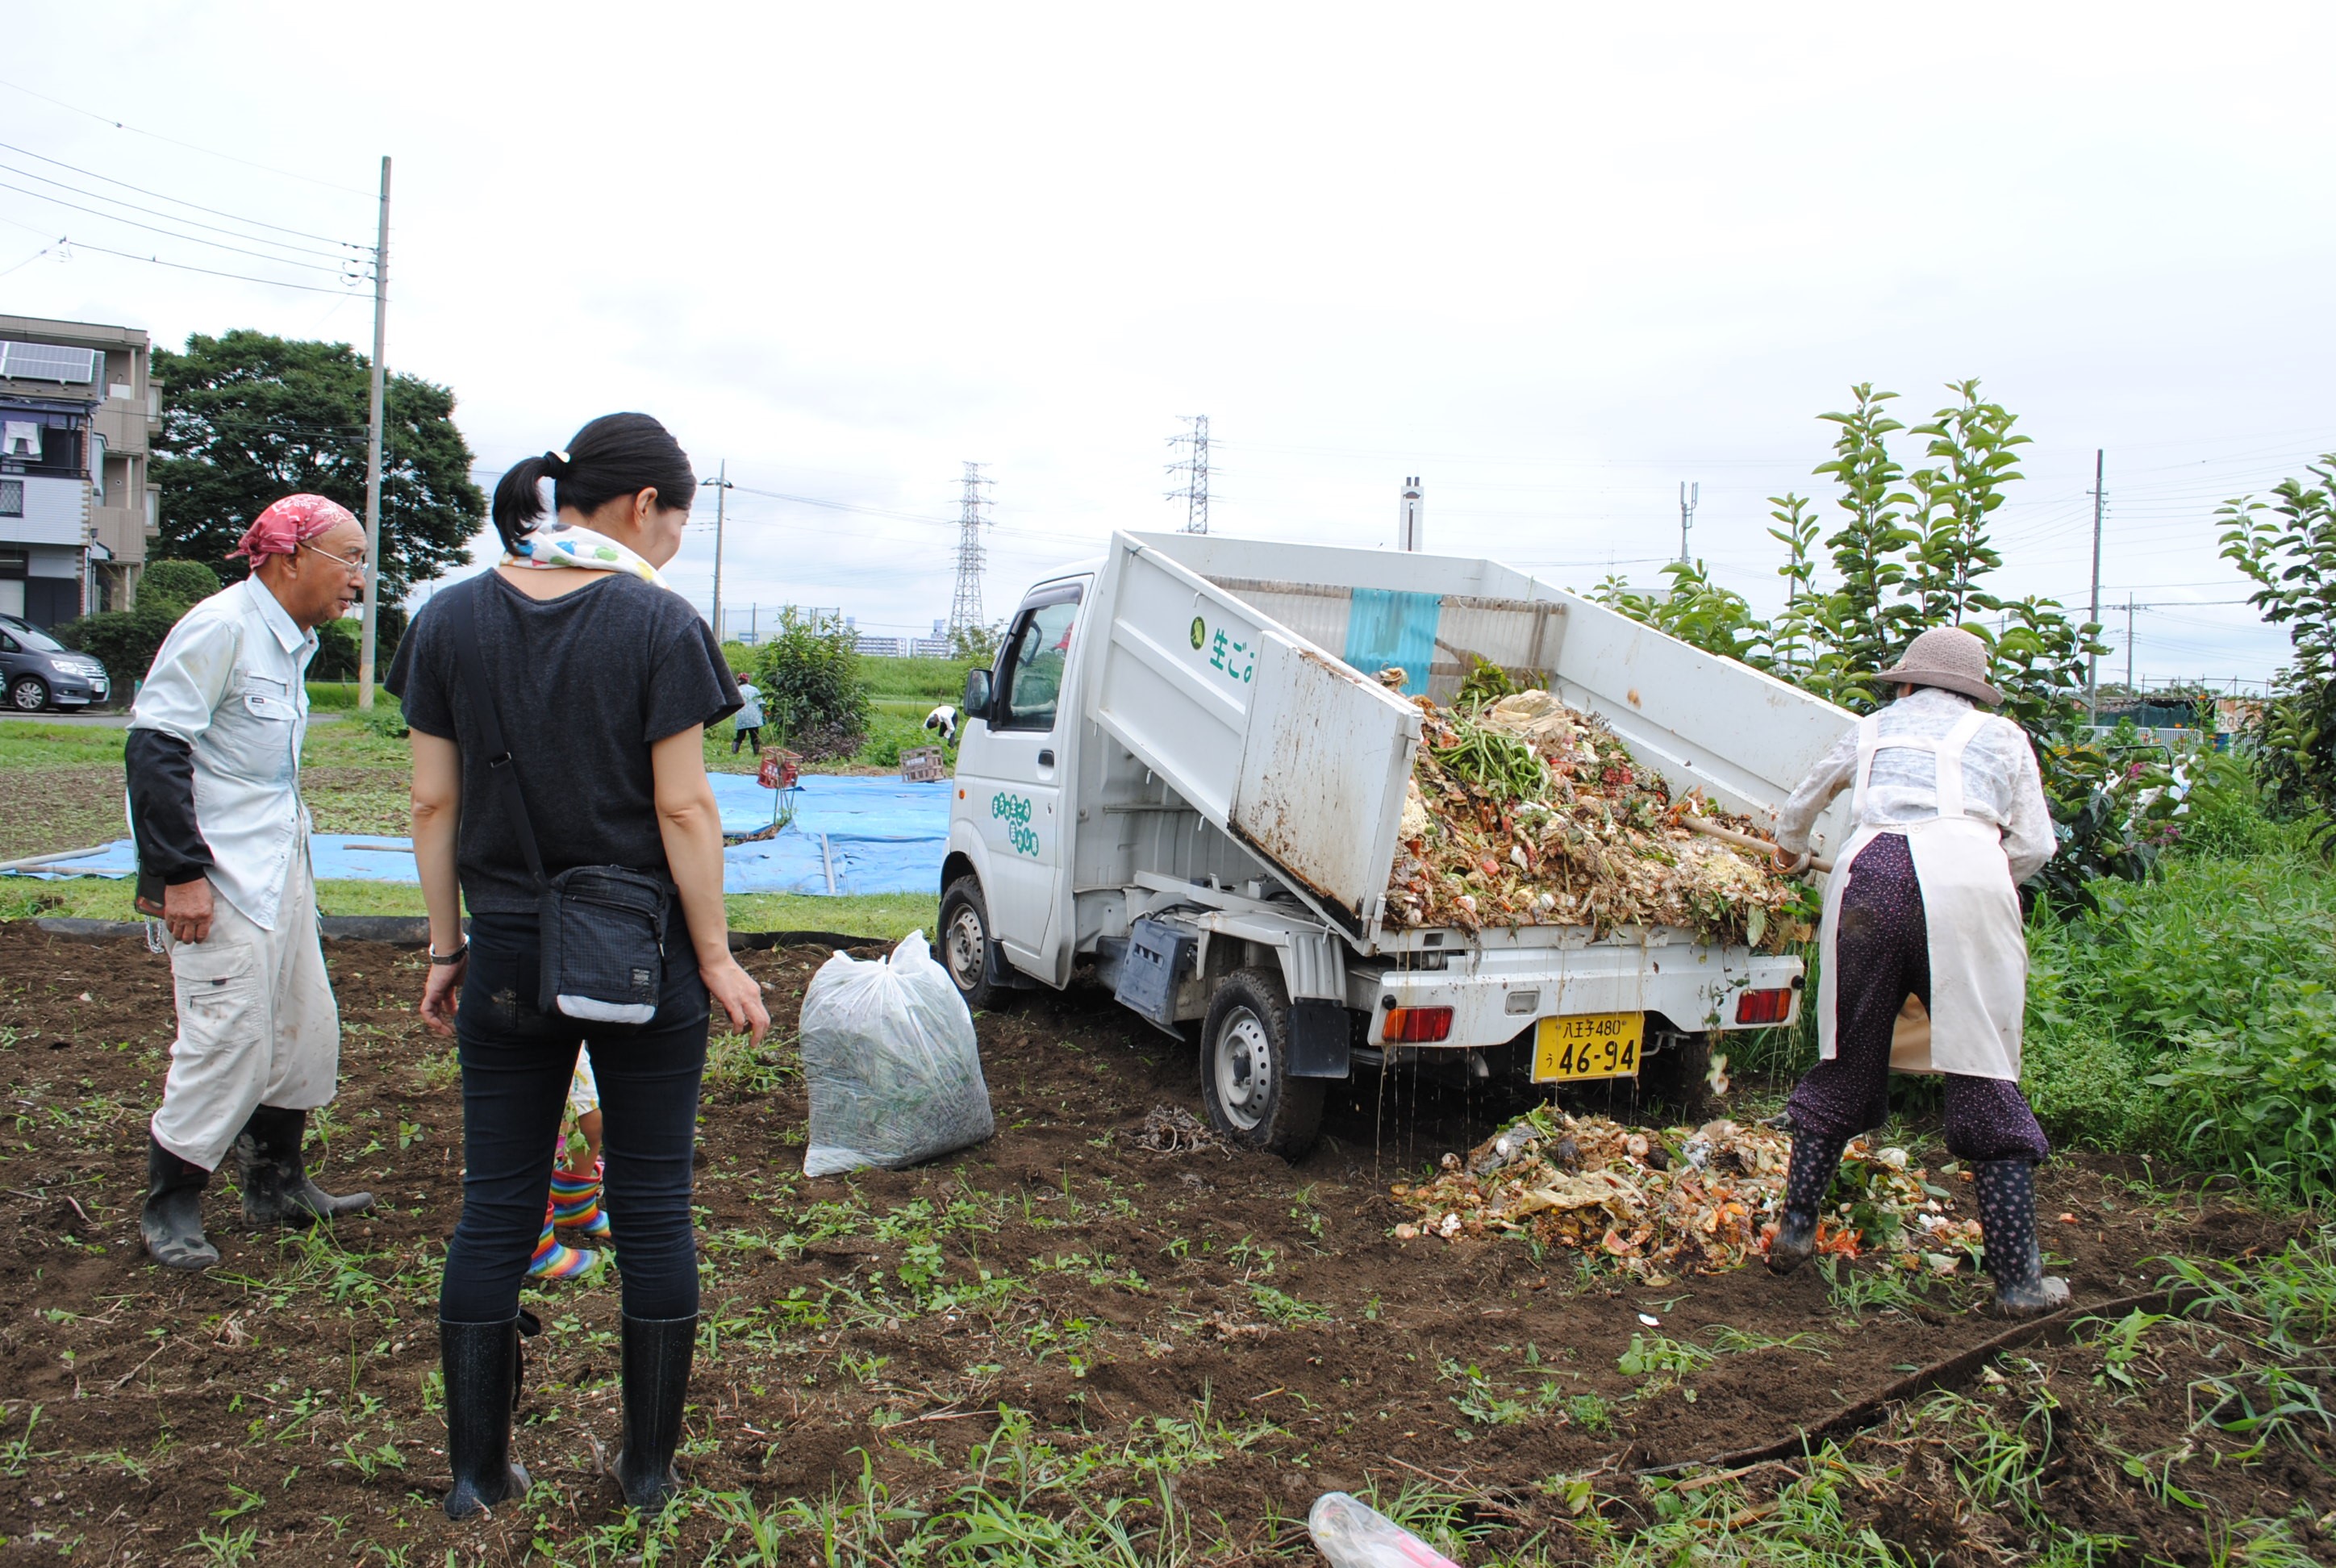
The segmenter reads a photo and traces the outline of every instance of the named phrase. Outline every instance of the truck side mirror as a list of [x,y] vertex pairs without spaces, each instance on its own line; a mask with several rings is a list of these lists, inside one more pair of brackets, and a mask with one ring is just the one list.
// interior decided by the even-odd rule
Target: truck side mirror
[[963,719],[968,722],[977,719],[988,722],[992,694],[991,671],[978,667],[968,671],[961,706]]

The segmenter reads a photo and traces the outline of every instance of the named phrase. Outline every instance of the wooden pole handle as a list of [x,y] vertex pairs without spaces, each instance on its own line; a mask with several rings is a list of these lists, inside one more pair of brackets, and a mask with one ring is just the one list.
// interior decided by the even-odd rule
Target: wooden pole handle
[[[1770,842],[1731,829],[1705,818],[1686,814],[1679,819],[1681,824],[1696,832],[1745,848],[1758,851],[1772,857],[1778,852],[1778,846]],[[1807,868],[1828,874],[1834,870],[1834,862],[1811,856],[1807,862]]]

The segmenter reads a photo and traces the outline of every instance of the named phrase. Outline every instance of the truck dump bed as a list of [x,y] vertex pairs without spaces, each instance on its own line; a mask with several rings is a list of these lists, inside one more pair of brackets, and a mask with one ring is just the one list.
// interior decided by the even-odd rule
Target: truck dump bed
[[[1851,720],[1843,710],[1734,661],[1707,654],[1583,599],[1486,560],[1274,543],[1221,536],[1115,533],[1085,634],[1100,656],[1088,716],[1210,822],[1272,865],[1311,906],[1368,951],[1376,947],[1420,715],[1371,677],[1389,666],[1406,671],[1406,691],[1449,701],[1475,657],[1605,718],[1637,757],[1677,791],[1696,787],[1728,809],[1766,817]],[[1830,812],[1814,841],[1821,854],[1838,826]]]

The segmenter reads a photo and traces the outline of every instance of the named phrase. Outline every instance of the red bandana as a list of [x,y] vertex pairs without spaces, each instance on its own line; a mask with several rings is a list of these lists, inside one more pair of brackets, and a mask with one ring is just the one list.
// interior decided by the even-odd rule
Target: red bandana
[[355,522],[355,516],[346,508],[322,495],[297,493],[277,500],[264,510],[246,531],[230,557],[242,556],[256,561],[265,555],[294,553],[300,543],[326,533],[344,521]]

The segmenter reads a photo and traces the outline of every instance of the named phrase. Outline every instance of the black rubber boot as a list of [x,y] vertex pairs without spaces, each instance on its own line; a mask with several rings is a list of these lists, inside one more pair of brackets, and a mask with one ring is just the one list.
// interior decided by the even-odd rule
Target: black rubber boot
[[2070,1290],[2062,1279],[2044,1276],[2036,1232],[2033,1164],[2024,1158],[1974,1162],[1973,1172],[1984,1241],[1984,1267],[1996,1281],[1996,1308],[2002,1316],[2029,1319],[2052,1312],[2068,1304]]
[[682,1485],[672,1459],[679,1441],[698,1319],[694,1316],[670,1320],[621,1319],[622,1394],[624,1427],[622,1446],[610,1468],[630,1506],[647,1513],[659,1508]]
[[255,1110],[234,1144],[241,1167],[242,1213],[251,1226],[282,1225],[298,1228],[369,1210],[375,1202],[369,1193],[336,1197],[320,1187],[307,1175],[303,1153],[307,1111],[261,1105]]
[[449,1519],[464,1519],[527,1491],[530,1484],[525,1469],[511,1456],[511,1421],[519,1398],[522,1372],[520,1320],[516,1318],[501,1323],[459,1324],[441,1320],[439,1324],[452,1484],[443,1506]]
[[141,1222],[141,1235],[150,1255],[162,1266],[190,1271],[204,1270],[219,1262],[221,1254],[204,1236],[201,1220],[201,1196],[211,1173],[175,1155],[150,1134],[149,1183]]
[[1782,1276],[1794,1271],[1813,1256],[1820,1208],[1837,1170],[1847,1139],[1796,1133],[1793,1139],[1783,1213],[1768,1250],[1768,1267],[1772,1272]]

